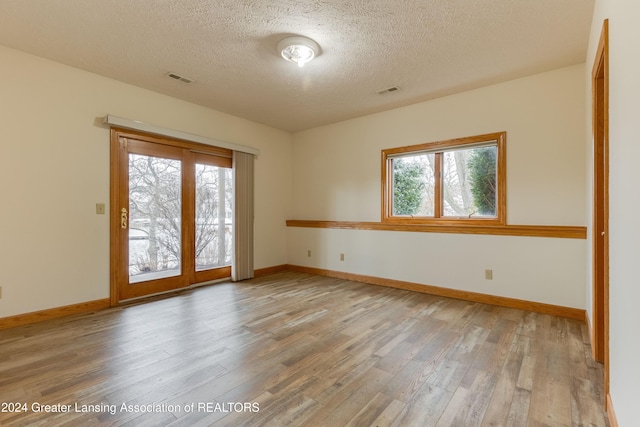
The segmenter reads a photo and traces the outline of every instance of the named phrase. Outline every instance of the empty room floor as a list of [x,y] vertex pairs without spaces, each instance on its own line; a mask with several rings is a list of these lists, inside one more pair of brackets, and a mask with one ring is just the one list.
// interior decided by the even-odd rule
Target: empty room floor
[[575,320],[295,272],[286,272],[244,282],[216,284],[137,304],[0,331],[0,425],[26,425],[275,426],[607,426],[603,403],[603,367],[593,361],[586,325]]

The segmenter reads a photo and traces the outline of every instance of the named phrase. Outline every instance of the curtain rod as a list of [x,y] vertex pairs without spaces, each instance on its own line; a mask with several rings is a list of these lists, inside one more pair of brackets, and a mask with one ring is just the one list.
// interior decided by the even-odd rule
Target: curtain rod
[[132,120],[122,118],[109,114],[104,117],[103,122],[108,125],[132,130],[136,130],[175,138],[204,144],[252,154],[258,156],[261,150],[255,148],[233,143],[221,141],[181,131],[159,127],[154,125]]

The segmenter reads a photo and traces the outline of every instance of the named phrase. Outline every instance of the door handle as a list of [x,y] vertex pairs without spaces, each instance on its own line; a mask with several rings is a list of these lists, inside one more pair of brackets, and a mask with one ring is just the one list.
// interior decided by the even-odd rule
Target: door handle
[[121,228],[123,229],[127,229],[128,224],[128,215],[127,210],[126,208],[122,208],[121,213]]

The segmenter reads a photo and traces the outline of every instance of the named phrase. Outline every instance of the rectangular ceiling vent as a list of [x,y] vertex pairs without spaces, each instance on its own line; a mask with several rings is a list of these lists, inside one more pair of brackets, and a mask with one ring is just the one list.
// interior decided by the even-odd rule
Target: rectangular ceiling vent
[[166,75],[171,78],[182,82],[188,84],[193,82],[193,80],[189,78],[185,77],[173,72],[170,72]]
[[395,92],[400,90],[401,89],[397,86],[393,86],[383,89],[379,90],[376,92],[378,95],[382,95]]

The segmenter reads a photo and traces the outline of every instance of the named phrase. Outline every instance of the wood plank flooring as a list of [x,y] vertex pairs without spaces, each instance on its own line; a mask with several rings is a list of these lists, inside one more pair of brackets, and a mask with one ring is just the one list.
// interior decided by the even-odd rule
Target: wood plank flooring
[[574,320],[300,273],[286,272],[240,283],[224,283],[188,291],[169,298],[0,331],[0,412],[0,425],[17,426],[113,425],[122,426],[515,426],[608,426],[603,409],[603,368],[592,360],[585,324]]

